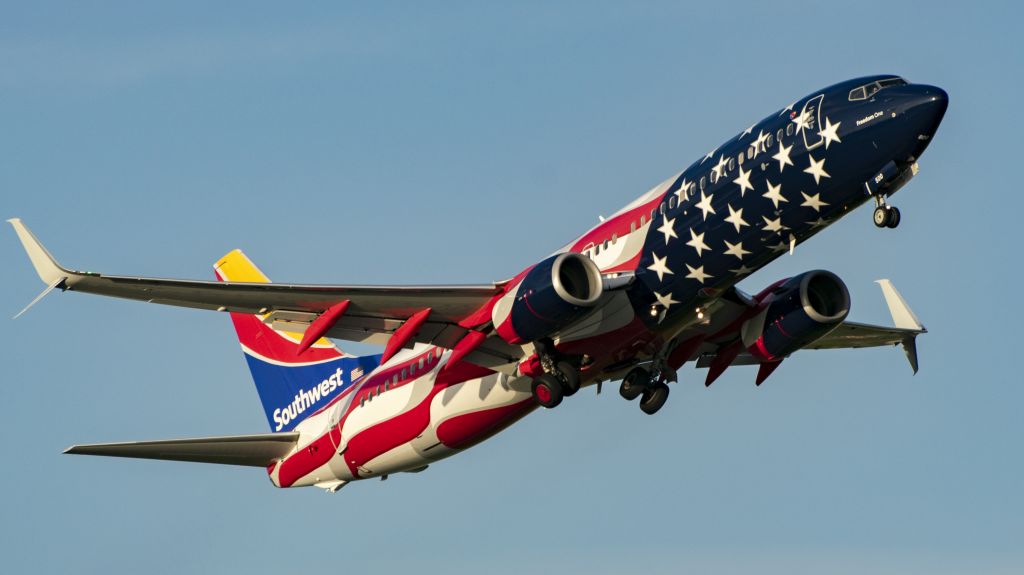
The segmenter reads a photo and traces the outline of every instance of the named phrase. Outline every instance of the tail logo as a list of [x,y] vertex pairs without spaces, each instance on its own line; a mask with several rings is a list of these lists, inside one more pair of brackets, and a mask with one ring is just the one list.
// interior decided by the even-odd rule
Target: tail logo
[[342,379],[343,370],[339,367],[330,377],[323,380],[309,389],[300,389],[293,399],[291,403],[283,408],[276,408],[272,415],[275,426],[274,431],[280,431],[312,406],[317,404],[322,398],[330,396],[338,387],[344,383]]

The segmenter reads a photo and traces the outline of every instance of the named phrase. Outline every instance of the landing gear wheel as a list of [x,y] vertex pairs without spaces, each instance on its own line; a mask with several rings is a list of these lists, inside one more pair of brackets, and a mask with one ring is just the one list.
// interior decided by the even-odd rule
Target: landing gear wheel
[[563,386],[563,391],[565,396],[570,396],[574,394],[579,390],[581,382],[578,370],[571,364],[565,361],[561,361],[556,364],[556,368],[560,377],[561,382]]
[[544,374],[533,380],[532,387],[532,393],[537,402],[543,407],[550,409],[555,407],[561,403],[564,395],[561,381],[556,377],[550,374]]
[[887,227],[889,220],[890,220],[889,207],[883,204],[876,207],[873,213],[873,221],[876,227],[882,228]]
[[628,401],[632,401],[641,395],[649,385],[651,380],[649,371],[641,367],[636,367],[626,374],[620,386],[619,392],[622,397]]
[[896,228],[899,224],[901,219],[901,215],[899,209],[895,207],[889,207],[888,221],[886,223],[887,228]]
[[653,415],[663,407],[669,395],[669,388],[665,383],[660,383],[650,387],[644,391],[640,403],[640,409],[645,413],[649,415]]

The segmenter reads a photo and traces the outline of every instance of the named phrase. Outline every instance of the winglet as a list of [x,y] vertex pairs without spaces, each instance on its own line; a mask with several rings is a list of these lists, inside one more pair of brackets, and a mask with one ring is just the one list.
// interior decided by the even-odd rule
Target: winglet
[[915,375],[918,371],[919,365],[916,344],[916,335],[927,332],[926,328],[922,325],[914,313],[889,279],[882,279],[876,281],[881,288],[894,323],[895,327],[916,332],[906,336],[901,343],[909,363]]
[[7,220],[14,228],[37,273],[42,281],[49,286],[53,286],[69,276],[69,271],[60,266],[53,257],[26,226],[17,217]]
[[923,332],[927,331],[921,323],[900,294],[893,285],[891,281],[887,279],[881,279],[876,281],[880,286],[896,328],[915,330]]

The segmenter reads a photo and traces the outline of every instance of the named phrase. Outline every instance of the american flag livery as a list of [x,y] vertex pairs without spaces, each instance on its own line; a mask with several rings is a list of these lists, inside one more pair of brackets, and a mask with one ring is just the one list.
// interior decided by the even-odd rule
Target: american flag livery
[[[487,439],[540,406],[553,408],[585,386],[621,380],[618,393],[650,415],[662,409],[678,371],[687,361],[707,370],[705,386],[733,365],[758,365],[755,383],[761,385],[787,358],[804,349],[901,345],[914,371],[918,369],[916,337],[926,331],[889,280],[879,281],[895,325],[877,326],[847,321],[851,301],[843,280],[825,269],[775,281],[754,296],[735,289],[735,284],[869,201],[875,226],[896,228],[902,216],[887,200],[918,172],[918,160],[936,133],[949,101],[945,91],[886,74],[845,81],[805,96],[751,125],[546,258],[504,281],[478,285],[426,286],[306,285],[272,283],[237,249],[217,262],[218,282],[113,276],[75,271],[61,266],[18,219],[10,220],[47,289],[36,301],[54,288],[230,313],[272,430],[269,434],[73,446],[70,453],[211,462],[265,467],[278,487],[315,485],[334,492],[353,480],[424,470],[428,465]],[[343,353],[328,338],[382,345],[383,353],[359,357]]]

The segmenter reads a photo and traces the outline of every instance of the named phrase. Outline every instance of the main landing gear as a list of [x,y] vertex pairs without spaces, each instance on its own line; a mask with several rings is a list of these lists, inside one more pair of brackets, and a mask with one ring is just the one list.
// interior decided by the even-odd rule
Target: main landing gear
[[899,209],[886,203],[884,196],[875,196],[876,202],[876,207],[873,213],[873,221],[876,226],[880,228],[895,228],[899,225],[901,218]]
[[633,368],[623,379],[619,391],[621,396],[629,402],[640,396],[640,408],[644,413],[652,415],[661,409],[667,400],[669,393],[669,389],[666,383],[659,378],[652,377],[651,372],[640,366]]
[[570,363],[566,361],[550,362],[549,369],[544,373],[533,380],[532,387],[533,396],[540,405],[546,408],[553,408],[560,404],[564,397],[574,395],[580,388],[580,375],[578,370]]

